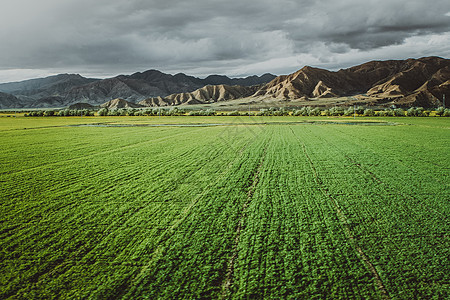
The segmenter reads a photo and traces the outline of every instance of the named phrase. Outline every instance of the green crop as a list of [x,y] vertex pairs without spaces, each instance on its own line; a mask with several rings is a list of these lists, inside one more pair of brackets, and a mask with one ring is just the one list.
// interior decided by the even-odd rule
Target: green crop
[[345,125],[351,118],[328,119],[309,117],[183,117],[0,118],[1,147],[0,152],[0,299],[90,298],[159,299],[240,299],[244,298],[285,299],[384,299],[444,299],[450,297],[449,182],[450,121],[443,118],[377,118],[376,122],[388,121],[390,126],[379,123],[367,127],[368,118],[358,125]]

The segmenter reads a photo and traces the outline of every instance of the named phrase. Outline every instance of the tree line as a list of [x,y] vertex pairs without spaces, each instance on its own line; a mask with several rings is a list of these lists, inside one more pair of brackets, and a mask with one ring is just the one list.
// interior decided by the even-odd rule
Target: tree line
[[[365,108],[361,106],[356,107],[335,107],[327,108],[311,107],[310,106],[297,109],[290,109],[270,107],[261,109],[255,112],[253,111],[244,112],[235,110],[227,112],[218,112],[212,109],[198,110],[194,110],[182,109],[177,107],[165,108],[146,108],[142,109],[132,108],[128,108],[112,109],[102,108],[97,111],[97,116],[194,116],[349,116],[388,117],[402,117],[406,116],[413,117],[426,117],[431,115],[449,117],[450,115],[450,109],[441,107],[431,110],[424,109],[423,107],[412,107],[408,109],[396,108],[388,108],[380,110],[376,110],[371,108]],[[24,115],[28,117],[42,117],[65,116],[94,116],[96,111],[85,109],[80,110],[72,109],[57,110],[48,110],[32,111]]]

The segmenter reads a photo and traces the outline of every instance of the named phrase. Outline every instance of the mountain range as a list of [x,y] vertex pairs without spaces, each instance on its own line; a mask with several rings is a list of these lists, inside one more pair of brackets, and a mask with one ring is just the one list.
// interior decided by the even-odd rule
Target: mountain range
[[93,105],[100,105],[112,99],[119,99],[142,106],[165,106],[201,104],[245,98],[251,101],[294,101],[298,102],[307,101],[308,105],[314,106],[322,99],[349,98],[343,105],[363,104],[367,105],[386,106],[395,105],[403,107],[417,106],[432,107],[442,105],[443,95],[450,95],[450,60],[438,57],[425,57],[418,59],[373,61],[338,71],[331,71],[307,66],[291,74],[279,76],[268,74],[243,78],[233,78],[217,75],[211,75],[203,79],[183,74],[169,75],[156,70],[135,73],[131,75],[121,75],[106,79],[94,79],[72,74],[64,74],[43,78],[11,83],[0,84],[0,108],[42,107],[63,107],[81,102]]
[[85,78],[77,74],[62,74],[49,77],[9,83],[0,84],[0,108],[40,108],[63,107],[80,102],[84,102],[93,105],[99,105],[114,98],[121,98],[130,102],[136,102],[153,97],[164,97],[176,93],[191,92],[207,85],[224,84],[229,84],[243,86],[248,86],[264,84],[277,77],[271,74],[265,74],[261,76],[251,76],[244,78],[230,78],[226,76],[212,75],[202,79],[180,73],[175,75],[166,74],[156,70],[149,70],[144,72],[138,72],[131,75],[120,75],[112,78],[102,79]]
[[351,96],[355,99],[353,103],[369,104],[370,105],[383,104],[405,106],[423,106],[427,107],[439,105],[443,95],[450,93],[450,60],[437,57],[427,57],[418,59],[374,61],[357,66],[333,72],[327,70],[309,67],[305,67],[295,73],[284,76],[279,76],[258,90],[253,96],[270,97],[287,100],[315,98],[325,98]]

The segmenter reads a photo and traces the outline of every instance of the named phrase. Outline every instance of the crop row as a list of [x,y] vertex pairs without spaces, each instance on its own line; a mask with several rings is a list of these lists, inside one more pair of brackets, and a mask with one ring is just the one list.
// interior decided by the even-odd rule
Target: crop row
[[[402,299],[438,297],[448,298],[449,265],[448,212],[448,157],[441,157],[449,145],[443,129],[420,126],[348,126],[328,125],[293,125],[204,127],[198,128],[108,128],[62,127],[7,131],[2,133],[10,142],[0,152],[5,161],[0,170],[0,246],[0,298],[223,298],[355,298],[360,299],[389,297]],[[417,136],[424,137],[418,144]]]

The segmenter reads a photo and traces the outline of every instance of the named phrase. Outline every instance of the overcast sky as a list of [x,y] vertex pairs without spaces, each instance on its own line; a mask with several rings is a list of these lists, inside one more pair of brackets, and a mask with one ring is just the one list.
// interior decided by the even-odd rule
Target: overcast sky
[[221,74],[232,76],[260,75],[268,72],[278,75],[291,73],[306,65],[321,67],[333,70],[348,67],[372,60],[416,58],[426,56],[450,57],[450,1],[446,0],[296,0],[194,0],[16,0],[0,0],[0,82],[7,82],[60,73],[77,73],[89,77],[110,77],[120,74],[129,74],[150,69],[156,69],[173,74],[180,72],[201,77],[210,74]]

